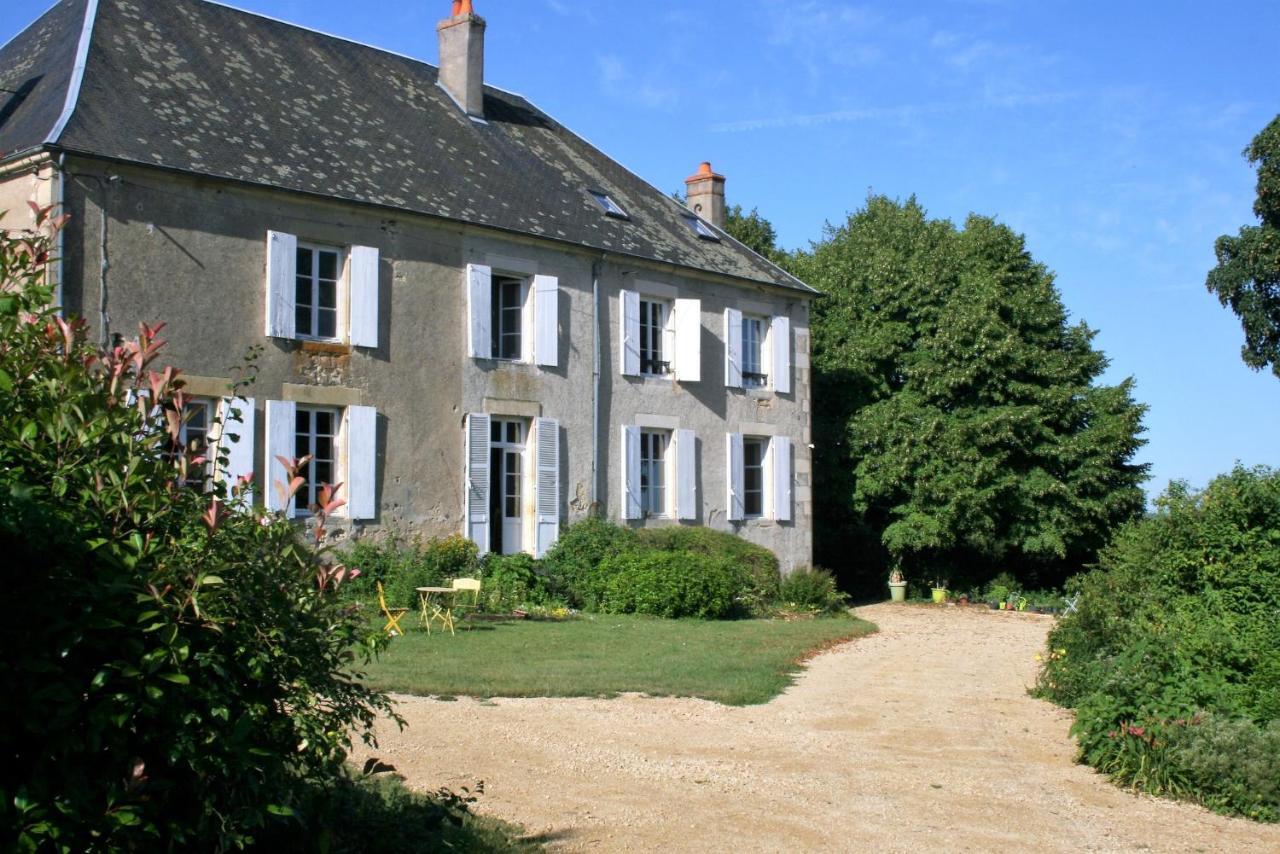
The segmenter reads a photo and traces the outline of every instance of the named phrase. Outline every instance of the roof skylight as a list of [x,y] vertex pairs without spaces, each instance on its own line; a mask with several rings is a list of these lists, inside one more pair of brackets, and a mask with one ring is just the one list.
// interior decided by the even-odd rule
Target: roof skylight
[[589,192],[601,207],[606,215],[612,217],[620,219],[629,220],[629,216],[623,208],[609,195],[603,191],[593,190],[589,190]]
[[689,226],[700,238],[718,242],[720,239],[719,235],[708,225],[701,219],[695,215],[685,213],[684,217]]

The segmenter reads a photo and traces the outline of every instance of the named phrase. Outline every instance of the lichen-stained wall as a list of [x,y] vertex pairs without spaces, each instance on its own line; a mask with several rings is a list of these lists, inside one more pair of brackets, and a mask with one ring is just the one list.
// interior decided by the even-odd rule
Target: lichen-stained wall
[[[259,479],[264,471],[263,402],[287,397],[285,384],[347,390],[345,399],[378,407],[378,515],[374,525],[420,530],[429,536],[460,530],[462,437],[458,412],[463,341],[461,325],[443,320],[457,315],[460,297],[461,230],[402,221],[386,212],[187,177],[76,160],[69,164],[68,206],[76,224],[67,241],[68,289],[68,309],[87,318],[95,340],[101,334],[102,260],[106,258],[105,302],[110,334],[136,335],[138,322],[165,321],[165,362],[197,376],[231,378],[244,358],[258,347],[256,379],[244,393],[257,399],[256,455]],[[340,246],[363,245],[379,248],[379,347],[339,353],[311,352],[307,344],[265,337],[265,266],[267,230],[287,231],[306,241]]]
[[53,204],[56,190],[56,179],[51,162],[47,158],[41,157],[6,166],[0,172],[0,229],[29,229],[35,226],[35,216],[28,202],[33,202],[43,208]]
[[[67,204],[73,219],[66,245],[68,311],[88,318],[95,338],[101,335],[103,307],[110,334],[135,335],[138,322],[165,321],[166,361],[199,378],[231,378],[246,355],[258,347],[256,380],[246,393],[257,400],[256,454],[259,479],[264,471],[263,402],[297,395],[299,387],[378,408],[378,518],[351,526],[340,535],[387,529],[438,537],[463,530],[464,420],[469,412],[556,418],[561,424],[561,511],[564,524],[592,513],[594,317],[593,271],[598,269],[601,348],[598,508],[608,519],[620,520],[620,427],[646,415],[673,418],[699,436],[699,523],[732,531],[777,551],[784,569],[808,563],[811,553],[808,302],[798,292],[683,274],[670,265],[636,263],[590,250],[410,214],[79,158],[68,161]],[[379,347],[333,353],[264,336],[266,231],[286,231],[309,243],[379,248]],[[466,264],[558,277],[558,368],[467,357]],[[702,300],[701,382],[622,377],[618,365],[618,293],[641,280]],[[755,432],[762,427],[795,440],[794,522],[726,522],[726,432]],[[723,310],[730,304],[763,314],[787,314],[792,321],[794,391],[787,395],[724,388]]]

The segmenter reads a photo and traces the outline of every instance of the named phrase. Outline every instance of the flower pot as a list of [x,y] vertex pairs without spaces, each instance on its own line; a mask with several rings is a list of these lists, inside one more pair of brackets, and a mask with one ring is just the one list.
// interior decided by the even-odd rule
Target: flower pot
[[932,588],[932,600],[934,603],[941,604],[946,602],[948,593],[947,588]]
[[907,582],[903,581],[901,582],[889,582],[889,586],[891,595],[891,601],[895,603],[901,603],[905,601]]

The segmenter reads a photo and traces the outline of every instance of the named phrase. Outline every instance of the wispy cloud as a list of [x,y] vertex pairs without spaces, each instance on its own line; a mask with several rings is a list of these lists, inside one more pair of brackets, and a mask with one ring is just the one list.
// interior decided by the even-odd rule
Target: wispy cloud
[[612,54],[603,54],[596,57],[600,88],[610,97],[630,100],[652,109],[664,109],[673,107],[679,101],[679,91],[673,86],[665,86],[655,82],[657,77],[648,77],[642,78],[632,72],[621,58]]
[[733,133],[782,128],[809,127],[833,124],[875,121],[910,121],[924,116],[997,109],[1014,109],[1055,105],[1075,98],[1075,94],[1063,92],[1045,92],[1047,93],[991,94],[977,100],[939,102],[847,109],[813,114],[787,115],[721,123],[710,126],[710,131],[720,133]]

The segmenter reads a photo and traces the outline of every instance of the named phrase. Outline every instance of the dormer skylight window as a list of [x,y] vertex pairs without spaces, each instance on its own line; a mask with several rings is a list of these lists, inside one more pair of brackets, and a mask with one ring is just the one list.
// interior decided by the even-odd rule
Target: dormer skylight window
[[702,239],[719,242],[720,236],[708,225],[698,217],[694,215],[683,215],[690,228]]
[[625,220],[629,220],[629,216],[623,208],[610,196],[606,193],[596,190],[590,190],[589,192],[603,210],[606,216]]

